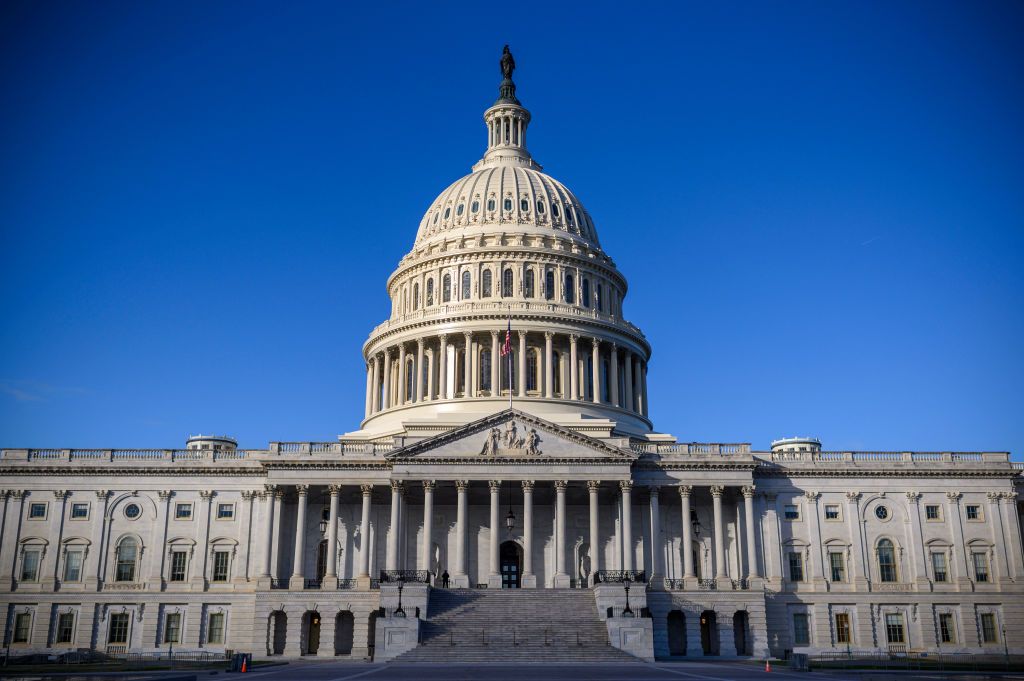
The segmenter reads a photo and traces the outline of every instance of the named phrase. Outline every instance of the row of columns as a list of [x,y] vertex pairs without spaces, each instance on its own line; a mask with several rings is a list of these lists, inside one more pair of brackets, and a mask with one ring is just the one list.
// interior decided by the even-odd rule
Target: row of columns
[[[367,365],[365,417],[397,406],[446,398],[449,393],[448,378],[448,345],[457,337],[453,334],[439,334],[436,354],[423,338],[416,340],[415,360],[410,364],[415,376],[410,389],[406,374],[408,353],[405,343],[374,354]],[[589,339],[591,347],[591,401],[596,404],[608,404],[647,416],[646,362],[640,354],[612,342],[593,337]],[[483,396],[483,377],[475,359],[481,347],[473,332],[464,332],[463,352],[463,397]],[[580,366],[579,335],[569,333],[567,337],[569,358],[568,391],[564,385],[561,391],[562,399],[581,401],[586,399],[586,382]],[[544,398],[555,398],[554,379],[555,333],[544,332],[542,371],[537,392]],[[497,394],[505,367],[500,355],[501,332],[493,329],[490,334],[490,395]],[[519,331],[516,393],[519,398],[527,398],[527,331]],[[602,383],[603,345],[608,359],[607,375]],[[623,389],[620,394],[620,371],[622,375]],[[453,386],[451,393],[456,394],[459,386]],[[605,386],[609,397],[604,398]]]
[[[468,586],[466,546],[468,515],[467,497],[470,480],[456,480],[457,501],[456,522],[456,552],[452,577],[453,586]],[[570,577],[566,567],[565,541],[566,531],[566,507],[565,496],[568,480],[553,481],[555,493],[555,586],[568,586]],[[295,485],[298,498],[293,566],[289,588],[300,589],[304,587],[304,567],[306,510],[309,485]],[[489,581],[500,587],[499,537],[501,533],[499,507],[501,481],[493,480],[488,482],[490,494],[490,512]],[[399,570],[399,521],[405,482],[392,480],[391,484],[390,531],[387,542],[385,570]],[[536,579],[532,572],[533,534],[533,480],[522,480],[523,500],[523,582],[528,583]],[[724,523],[722,505],[725,486],[711,485],[716,579],[727,579],[724,543]],[[622,479],[619,483],[622,517],[623,570],[635,570],[632,536],[632,481]],[[696,579],[692,555],[691,506],[692,485],[678,485],[677,489],[682,501],[682,516],[684,579]],[[358,562],[358,579],[369,579],[370,542],[369,537],[373,485],[361,485],[362,502],[360,530],[363,541]],[[660,488],[652,485],[649,489],[649,504],[653,545],[651,577],[665,577],[663,554],[660,548]],[[587,481],[589,497],[589,529],[591,552],[591,575],[600,570],[599,501],[600,481]],[[755,544],[753,504],[754,486],[741,487],[745,509],[748,578],[758,577]],[[424,491],[424,542],[418,561],[420,570],[430,570],[434,480],[421,481]],[[266,544],[262,577],[270,579],[275,505],[283,493],[268,485],[266,520],[265,534]],[[341,485],[329,485],[328,547],[336,546]],[[337,580],[337,551],[330,550],[327,557],[325,581]]]

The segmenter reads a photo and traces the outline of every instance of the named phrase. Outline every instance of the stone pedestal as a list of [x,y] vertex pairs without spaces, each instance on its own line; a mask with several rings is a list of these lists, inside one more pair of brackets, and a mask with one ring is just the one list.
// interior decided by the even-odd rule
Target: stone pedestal
[[454,575],[450,577],[450,588],[470,588],[469,576],[467,575]]
[[502,578],[500,574],[492,574],[488,576],[487,584],[489,589],[493,590],[502,588]]
[[553,579],[553,583],[555,588],[569,588],[571,584],[571,577],[567,574],[556,574]]
[[371,591],[371,579],[368,575],[366,576],[358,576],[356,579],[356,590],[361,591]]
[[330,591],[336,591],[338,586],[339,581],[337,576],[326,576],[322,579],[321,586],[321,590]]
[[375,645],[374,662],[386,662],[403,653],[415,648],[418,644],[418,637],[420,620],[414,617],[386,617],[377,619],[375,627]]
[[533,589],[537,588],[537,579],[535,574],[530,574],[528,575],[523,575],[521,578],[521,588],[526,588]]
[[650,618],[630,617],[614,617],[606,620],[610,645],[645,661],[654,662],[653,631],[653,623]]

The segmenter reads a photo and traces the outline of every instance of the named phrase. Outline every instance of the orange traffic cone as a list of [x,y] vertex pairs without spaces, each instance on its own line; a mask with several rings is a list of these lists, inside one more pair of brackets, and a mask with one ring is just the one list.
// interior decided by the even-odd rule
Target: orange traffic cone
[[242,664],[241,666],[240,673],[247,673],[247,663],[246,658],[243,658]]
[[770,659],[766,657],[765,672],[771,672],[772,670],[771,671]]

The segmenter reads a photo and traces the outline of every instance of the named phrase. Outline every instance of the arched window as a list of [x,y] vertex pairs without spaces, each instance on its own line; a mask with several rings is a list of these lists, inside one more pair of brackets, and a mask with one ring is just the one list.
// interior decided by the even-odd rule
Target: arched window
[[503,206],[504,210],[509,211],[511,211],[513,206],[511,198],[506,198],[503,202]]
[[553,391],[554,395],[560,395],[562,390],[561,377],[561,370],[562,366],[560,353],[556,352],[552,352],[552,359]]
[[434,303],[434,286],[433,279],[428,279],[426,286],[426,306],[432,306]]
[[574,225],[574,210],[571,208],[569,208],[566,215],[567,221],[569,225]]
[[534,272],[528,269],[525,273],[524,278],[524,296],[527,298],[533,298],[535,294],[534,291]]
[[575,303],[575,294],[574,277],[570,274],[565,275],[565,285],[564,294],[565,302],[571,304]]
[[553,300],[555,293],[555,284],[554,273],[552,270],[548,270],[545,275],[545,298],[549,300]]
[[487,298],[491,297],[492,293],[492,280],[493,276],[491,270],[485,269],[482,275],[482,297]]
[[582,303],[584,307],[590,307],[590,284],[589,279],[584,278],[582,282]]
[[469,299],[471,295],[471,274],[466,270],[462,275],[461,280],[461,299],[464,300]]
[[559,204],[555,203],[553,203],[551,208],[552,210],[552,215],[556,218],[560,217],[560,213]]
[[490,211],[494,211],[495,209],[496,204],[494,198],[489,198],[487,202],[487,210]]
[[511,268],[506,268],[503,273],[502,286],[502,293],[503,297],[512,297],[513,293],[513,274]]
[[446,220],[450,217],[451,211],[450,205],[449,207],[446,207],[444,214],[444,219],[446,219]]
[[883,539],[878,542],[877,549],[879,572],[881,582],[894,582],[898,581],[897,568],[894,547],[892,541],[888,539]]
[[602,286],[599,282],[596,286],[596,307],[599,312],[603,312],[603,293]]
[[491,391],[491,354],[490,350],[482,350],[480,357],[480,378],[479,376],[481,390]]
[[446,303],[451,301],[451,278],[449,274],[445,274],[442,281],[442,302]]
[[411,357],[407,357],[406,362],[406,376],[405,401],[413,401],[415,398],[415,382],[416,376],[415,372],[414,359]]
[[462,216],[464,212],[465,207],[463,203],[459,203],[456,209],[456,212],[457,216]]
[[527,354],[526,379],[526,391],[536,391],[538,383],[538,353],[536,349],[528,349]]
[[479,207],[480,207],[479,201],[475,200],[474,200],[471,205],[471,212],[475,214],[479,211]]
[[543,201],[538,200],[537,203],[536,209],[538,214],[543,214],[545,210]]
[[530,201],[525,197],[521,199],[520,208],[522,213],[528,213],[530,208]]
[[413,291],[412,308],[414,311],[418,309],[419,305],[419,283],[414,283],[413,287]]
[[138,558],[138,542],[132,537],[126,537],[117,545],[116,556],[115,582],[135,582]]

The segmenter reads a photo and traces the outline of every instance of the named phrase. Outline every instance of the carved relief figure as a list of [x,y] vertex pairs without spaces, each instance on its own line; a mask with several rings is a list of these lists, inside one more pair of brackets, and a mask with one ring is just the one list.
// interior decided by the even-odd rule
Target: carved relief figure
[[489,431],[481,454],[492,456],[496,455],[500,444],[500,430],[496,427],[492,427]]
[[535,429],[531,428],[526,438],[526,453],[529,455],[539,455],[540,453],[539,446],[540,438]]
[[504,444],[506,448],[514,448],[518,447],[520,443],[518,439],[517,427],[513,421],[509,421],[506,426],[504,437]]

